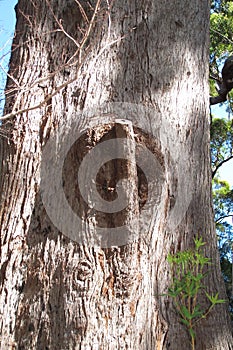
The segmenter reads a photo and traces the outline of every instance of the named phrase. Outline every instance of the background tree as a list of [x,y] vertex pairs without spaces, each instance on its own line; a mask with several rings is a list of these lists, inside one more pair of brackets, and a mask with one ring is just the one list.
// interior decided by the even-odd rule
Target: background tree
[[[232,49],[233,39],[232,41],[233,25],[232,15],[233,13],[233,1],[212,1],[210,20],[210,79],[210,92],[211,96],[216,95],[216,82],[221,81],[221,71],[226,60],[232,53]],[[229,112],[231,107],[232,101],[232,90],[228,95]]]
[[[219,170],[224,166],[233,158],[232,149],[233,136],[232,119],[232,90],[228,95],[228,101],[220,107],[228,112],[228,119],[220,118],[216,115],[212,115],[211,133],[211,150],[212,164],[213,186],[213,194],[215,213],[215,219],[217,232],[219,243],[220,256],[222,271],[226,285],[232,313],[232,241],[233,243],[231,219],[233,212],[233,203],[232,190],[227,182],[219,179]],[[210,34],[211,39],[210,54],[210,78],[211,95],[216,94],[215,81],[221,79],[220,73],[226,58],[232,54],[232,43],[233,23],[232,21],[233,1],[212,1],[210,22],[211,24]]]
[[[0,156],[1,172],[0,186],[1,200],[1,348],[40,349],[115,349],[189,349],[189,337],[176,312],[171,299],[162,295],[167,292],[172,275],[167,262],[167,255],[193,247],[193,237],[200,233],[207,243],[204,254],[214,263],[205,281],[210,295],[219,292],[221,299],[226,296],[222,286],[213,221],[211,197],[211,174],[209,153],[208,49],[209,1],[137,1],[133,2],[117,1],[36,0],[30,1],[20,0],[18,4],[16,33],[13,44],[7,88],[8,94],[2,128],[10,135],[8,140],[1,138]],[[230,349],[233,342],[225,305],[219,305],[195,328],[197,349]],[[119,198],[128,200],[125,208],[120,206]],[[102,161],[94,177],[93,172],[98,160]],[[105,210],[96,209],[96,204]],[[207,306],[201,297],[200,303]]]

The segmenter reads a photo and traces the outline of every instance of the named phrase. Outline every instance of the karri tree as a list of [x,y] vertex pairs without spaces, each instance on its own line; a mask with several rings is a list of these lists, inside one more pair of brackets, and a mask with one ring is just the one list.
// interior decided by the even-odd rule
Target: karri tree
[[[1,247],[1,288],[0,311],[1,349],[170,349],[190,349],[190,336],[174,307],[174,301],[167,292],[174,275],[166,257],[193,248],[195,237],[201,237],[206,243],[203,254],[212,262],[205,277],[206,292],[225,300],[225,292],[221,277],[215,234],[211,195],[211,175],[209,151],[209,104],[208,69],[209,0],[146,1],[100,0],[87,1],[69,0],[19,0],[16,11],[17,22],[6,89],[7,99],[1,128],[6,136],[0,139]],[[194,327],[196,349],[232,349],[231,329],[226,304],[219,304]],[[208,301],[202,293],[197,301],[205,311],[209,306]]]

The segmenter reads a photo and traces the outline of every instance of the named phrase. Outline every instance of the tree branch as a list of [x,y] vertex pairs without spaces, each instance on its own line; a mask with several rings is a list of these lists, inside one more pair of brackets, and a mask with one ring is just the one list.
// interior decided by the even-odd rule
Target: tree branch
[[210,105],[213,105],[227,101],[227,93],[225,94],[219,94],[219,95],[214,97],[210,97]]
[[[71,40],[76,44],[77,48],[75,53],[69,60],[66,64],[59,68],[59,70],[49,74],[49,76],[41,78],[33,82],[32,86],[22,87],[18,86],[17,82],[15,81],[13,76],[9,76],[15,83],[18,87],[17,90],[21,90],[16,98],[12,112],[0,117],[0,120],[5,120],[14,117],[18,114],[21,114],[27,111],[34,110],[41,107],[45,104],[62,89],[70,84],[75,81],[78,77],[79,71],[85,60],[87,54],[81,59],[82,50],[88,39],[95,22],[96,17],[100,6],[101,0],[97,0],[93,13],[91,20],[88,22],[88,26],[80,43],[79,43],[71,36],[67,33],[61,23],[57,18],[54,13],[48,1],[46,0],[46,2],[51,11],[54,18],[59,27],[60,28],[56,30],[62,32]],[[36,85],[49,78],[56,75],[56,73],[61,71],[65,66],[71,66],[75,63],[70,63],[79,53],[78,61],[78,65],[75,77],[69,80],[56,88],[53,92],[49,94],[39,103],[27,108],[17,109],[17,101],[21,98],[22,94],[32,89]],[[107,44],[101,49],[99,54],[95,57],[94,62],[101,55],[106,48],[117,42],[123,38],[121,37]],[[75,1],[76,3],[80,5],[78,1]],[[85,15],[85,21],[88,19]]]
[[225,215],[218,218],[215,222],[215,223],[219,223],[221,221],[226,218],[231,217],[233,218],[233,214],[228,214],[230,215]]
[[233,41],[229,39],[229,38],[225,36],[220,32],[216,30],[212,29],[209,30],[217,34],[230,43],[233,44]]
[[[13,111],[1,117],[0,116],[0,120],[5,120],[14,117],[19,114],[40,108],[41,107],[45,104],[61,90],[70,84],[77,80],[80,69],[81,68],[83,63],[81,62],[77,68],[77,72],[74,77],[56,88],[52,93],[47,95],[41,102],[33,106],[26,108],[25,108],[18,110]],[[106,49],[108,47],[122,40],[122,37],[121,37],[107,44],[100,50],[99,54],[95,57],[92,65],[87,74],[90,73],[90,70],[93,66],[96,61],[102,54]]]
[[213,179],[216,174],[219,168],[225,163],[231,159],[233,159],[233,155],[231,155],[231,156],[225,159],[217,165],[213,172],[212,173],[212,177]]

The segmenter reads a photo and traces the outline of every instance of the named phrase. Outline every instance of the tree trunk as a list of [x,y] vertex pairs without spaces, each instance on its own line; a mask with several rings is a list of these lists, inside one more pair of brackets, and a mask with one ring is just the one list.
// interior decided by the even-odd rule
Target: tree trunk
[[[18,0],[16,35],[14,39],[7,88],[8,96],[4,112],[10,116],[1,125],[10,137],[1,139],[1,335],[1,349],[150,349],[190,349],[190,338],[175,312],[172,300],[161,295],[167,292],[172,277],[167,260],[167,254],[192,247],[194,235],[201,235],[207,243],[206,253],[213,263],[206,280],[209,293],[220,292],[220,297],[225,298],[219,265],[212,211],[209,148],[208,41],[209,5],[208,0],[180,1],[101,1],[95,14],[96,1],[52,0]],[[196,349],[232,349],[230,324],[225,305],[218,305],[196,328]]]

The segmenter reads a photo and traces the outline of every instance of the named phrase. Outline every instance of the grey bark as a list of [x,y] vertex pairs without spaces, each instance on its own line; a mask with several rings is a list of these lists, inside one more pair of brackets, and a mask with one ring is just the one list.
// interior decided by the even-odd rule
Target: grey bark
[[[160,295],[167,292],[171,275],[166,259],[167,254],[190,247],[196,234],[202,235],[207,243],[206,253],[214,262],[206,281],[209,291],[226,298],[219,266],[211,200],[211,178],[209,152],[208,66],[208,30],[209,2],[204,0],[184,1],[112,1],[109,15],[107,2],[102,1],[95,25],[82,53],[82,68],[77,78],[78,63],[75,58],[66,65],[78,47],[64,33],[55,31],[58,27],[51,9],[69,34],[79,41],[82,35],[78,28],[86,26],[75,1],[51,0],[48,5],[46,1],[30,1],[20,0],[18,4],[16,34],[13,45],[10,72],[23,85],[32,87],[19,98],[19,108],[29,108],[45,99],[46,103],[40,108],[19,114],[13,119],[4,122],[2,127],[9,132],[9,140],[1,139],[1,322],[1,349],[150,349],[188,349],[190,345],[188,335],[175,314],[171,299]],[[94,209],[82,200],[77,180],[77,170],[89,151],[105,141],[117,138],[125,138],[123,150],[128,161],[117,159],[103,165],[95,181],[104,200],[110,202],[116,199],[117,182],[124,177],[128,179],[121,189],[128,200],[128,208],[117,213],[105,213]],[[63,209],[58,200],[56,222],[49,216],[41,188],[49,190],[53,185],[43,177],[49,170],[54,177],[61,146],[75,129],[82,134],[70,148],[63,167],[62,184],[67,201],[72,209],[81,219],[81,242],[71,238],[56,226]],[[232,341],[229,317],[225,305],[219,305],[197,328],[197,349],[232,349]],[[144,174],[135,165],[142,147],[147,148],[156,160],[157,168],[152,164],[156,178],[148,184]],[[110,247],[103,236],[97,239],[99,228],[113,229],[126,224],[129,242]],[[13,103],[21,91],[15,90],[6,102],[6,113],[10,113]],[[48,99],[49,94],[68,80],[73,81]],[[58,223],[65,229],[73,224],[68,218]],[[13,80],[8,78],[7,90],[15,87]],[[33,81],[47,76],[48,78],[33,86]],[[91,17],[92,9],[86,7],[87,16]],[[148,165],[141,158],[142,170]],[[93,112],[90,119],[85,111]],[[109,102],[118,103],[100,107]],[[54,143],[57,148],[50,154]],[[109,43],[120,38],[114,45]],[[87,187],[86,194],[92,198]]]

